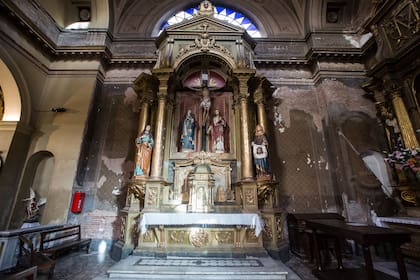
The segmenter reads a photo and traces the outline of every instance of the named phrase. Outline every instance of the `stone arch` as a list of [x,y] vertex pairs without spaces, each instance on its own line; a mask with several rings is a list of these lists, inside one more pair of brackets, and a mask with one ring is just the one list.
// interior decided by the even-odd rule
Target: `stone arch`
[[3,101],[3,112],[1,120],[6,121],[19,121],[21,118],[21,112],[22,108],[21,103],[21,98],[19,88],[14,77],[9,68],[0,57],[0,85],[2,93]]
[[109,24],[110,15],[109,8],[109,0],[96,0],[84,1],[79,4],[75,4],[76,1],[66,0],[67,1],[44,0],[40,0],[40,2],[44,8],[54,19],[60,27],[65,27],[70,24],[76,22],[78,18],[77,11],[77,6],[90,6],[91,17],[90,21],[89,28],[107,28]]
[[23,210],[24,205],[23,200],[29,197],[31,188],[35,191],[37,200],[41,197],[47,197],[51,178],[51,170],[53,169],[54,161],[54,155],[49,151],[39,151],[30,156],[26,164],[16,199],[11,222],[9,228],[18,228],[25,218],[25,214]]
[[[197,49],[198,50],[191,51],[180,57],[175,60],[174,65],[175,72],[177,72],[185,65],[190,61],[194,59],[203,55],[203,51],[202,53],[201,50]],[[229,58],[224,54],[219,51],[215,50],[211,50],[205,54],[210,57],[214,57],[231,70],[232,70],[237,68],[236,64],[233,58]]]

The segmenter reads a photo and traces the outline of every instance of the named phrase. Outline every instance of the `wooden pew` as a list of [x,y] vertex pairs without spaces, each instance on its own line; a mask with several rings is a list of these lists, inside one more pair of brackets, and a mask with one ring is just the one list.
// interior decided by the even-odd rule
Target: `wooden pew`
[[81,248],[85,247],[88,254],[91,241],[91,239],[82,239],[81,236],[80,225],[69,225],[61,228],[49,230],[41,232],[40,252],[55,259],[59,253],[68,250],[75,248]]
[[55,261],[46,256],[39,252],[37,252],[33,245],[31,240],[22,235],[18,237],[20,241],[19,252],[19,256],[18,265],[19,267],[28,268],[36,266],[38,271],[49,270],[48,278],[52,278],[54,271],[55,265]]

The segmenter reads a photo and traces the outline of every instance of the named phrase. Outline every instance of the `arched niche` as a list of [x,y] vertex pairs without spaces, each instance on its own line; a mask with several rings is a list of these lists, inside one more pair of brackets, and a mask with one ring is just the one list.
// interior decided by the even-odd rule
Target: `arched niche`
[[[212,145],[212,140],[211,132],[207,134],[212,119],[215,115],[215,111],[217,110],[226,123],[224,134],[224,153],[220,153],[218,156],[224,159],[233,159],[235,156],[236,122],[233,107],[234,98],[231,73],[235,66],[234,62],[220,55],[210,52],[202,53],[191,53],[178,63],[176,61],[174,74],[176,83],[174,93],[174,103],[172,132],[175,136],[171,146],[171,158],[176,159],[184,159],[190,155],[182,151],[181,135],[182,131],[183,119],[190,109],[195,120],[194,135],[194,147],[191,152],[196,153],[203,151],[217,153]],[[210,106],[207,115],[208,119],[205,121],[204,109],[202,105],[204,97],[204,88],[208,89],[209,104]]]
[[57,24],[62,27],[65,27],[73,23],[80,21],[81,15],[78,14],[82,8],[86,8],[90,9],[90,13],[89,28],[108,28],[109,22],[109,0],[92,0],[78,1],[64,0],[60,1],[50,0],[39,0],[42,6],[54,19]]
[[[19,228],[25,219],[25,210],[26,204],[25,199],[29,198],[31,188],[35,193],[37,201],[41,198],[47,198],[47,204],[49,199],[48,195],[52,172],[54,164],[54,155],[48,151],[39,151],[30,156],[26,164],[16,200],[14,206],[12,217],[9,228]],[[42,223],[42,211],[41,214],[41,218],[40,222]]]

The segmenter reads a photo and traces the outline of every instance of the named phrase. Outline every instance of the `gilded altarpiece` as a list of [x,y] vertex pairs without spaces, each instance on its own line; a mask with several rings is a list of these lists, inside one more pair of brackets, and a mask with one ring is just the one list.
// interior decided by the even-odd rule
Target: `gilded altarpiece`
[[282,213],[277,204],[280,195],[278,183],[268,174],[262,179],[254,176],[251,133],[257,124],[266,125],[267,118],[263,102],[256,106],[249,105],[256,100],[269,100],[254,97],[262,95],[271,96],[270,87],[262,88],[262,78],[255,76],[256,70],[252,59],[255,43],[243,29],[214,18],[210,9],[186,21],[169,27],[156,39],[158,60],[151,74],[143,74],[135,83],[140,102],[139,135],[149,123],[154,138],[150,174],[134,175],[128,187],[129,202],[121,213],[125,226],[120,243],[125,253],[134,250],[134,254],[153,253],[173,254],[180,253],[222,253],[249,255],[265,254],[264,247],[273,252],[279,249],[284,242]]

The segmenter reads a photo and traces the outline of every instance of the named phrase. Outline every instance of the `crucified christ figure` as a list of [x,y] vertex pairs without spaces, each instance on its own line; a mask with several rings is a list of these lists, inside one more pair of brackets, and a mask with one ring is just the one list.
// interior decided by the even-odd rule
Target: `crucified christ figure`
[[202,91],[203,96],[201,101],[200,106],[202,109],[202,126],[205,127],[208,121],[210,108],[211,106],[211,102],[209,94],[209,89],[206,87],[204,87]]

